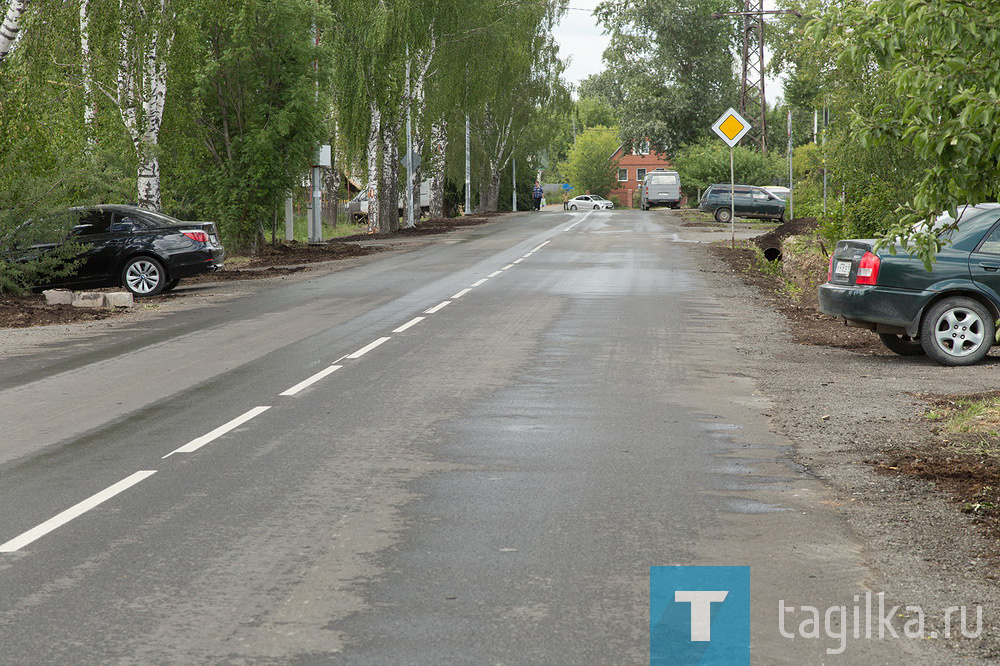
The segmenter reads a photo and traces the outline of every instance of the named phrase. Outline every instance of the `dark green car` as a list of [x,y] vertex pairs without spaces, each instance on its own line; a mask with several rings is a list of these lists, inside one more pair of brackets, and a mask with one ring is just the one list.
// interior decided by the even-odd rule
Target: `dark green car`
[[713,184],[707,188],[699,204],[699,210],[711,213],[719,223],[727,224],[731,221],[733,209],[736,217],[752,219],[766,219],[783,221],[786,205],[784,200],[772,194],[763,188],[745,185]]
[[[901,355],[926,354],[938,362],[950,366],[970,365],[982,359],[995,341],[996,322],[1000,315],[1000,203],[961,207],[957,227],[943,232],[941,237],[950,241],[937,254],[930,273],[920,260],[898,247],[895,256],[886,248],[874,252],[875,239],[839,241],[831,258],[827,282],[819,287],[819,307],[822,312],[843,318],[847,325],[865,328],[875,331],[888,348]],[[955,220],[946,215],[938,217],[935,227],[951,225]]]

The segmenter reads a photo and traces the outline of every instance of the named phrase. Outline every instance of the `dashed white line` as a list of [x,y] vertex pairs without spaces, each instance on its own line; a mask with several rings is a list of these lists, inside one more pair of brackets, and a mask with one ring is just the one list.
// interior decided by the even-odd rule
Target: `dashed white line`
[[337,370],[343,366],[337,365],[332,365],[319,372],[279,394],[281,396],[290,396],[294,395]]
[[512,264],[517,264],[521,263],[524,259],[524,257],[523,257],[513,261]]
[[457,299],[470,292],[472,288],[465,288],[457,293],[451,297],[452,300]]
[[564,232],[569,231],[583,220],[577,220],[579,221],[575,222],[567,227],[563,230]]
[[488,281],[488,278],[483,278],[472,284],[471,287],[477,287],[483,284],[487,281]]
[[497,271],[496,271],[487,276],[487,278],[492,278],[500,274],[502,272],[499,270]]
[[424,312],[426,314],[433,314],[437,312],[447,306],[452,301],[447,300],[429,309]]
[[357,359],[378,346],[391,339],[390,337],[382,337],[349,355],[345,358],[352,359]]
[[508,270],[508,269],[513,267],[514,264],[508,264],[500,269],[501,271]]
[[552,241],[547,240],[536,247],[530,252],[536,252],[546,245]]
[[394,333],[400,333],[415,325],[426,318],[418,316],[408,322],[397,328],[392,331]]
[[0,552],[14,552],[56,529],[154,474],[157,470],[144,470],[135,473],[100,492],[60,513],[39,525],[8,541],[0,546]]
[[248,411],[242,415],[202,436],[193,440],[181,447],[162,457],[164,459],[176,453],[189,453],[195,451],[219,437],[227,433],[252,419],[271,408],[270,406],[258,406]]

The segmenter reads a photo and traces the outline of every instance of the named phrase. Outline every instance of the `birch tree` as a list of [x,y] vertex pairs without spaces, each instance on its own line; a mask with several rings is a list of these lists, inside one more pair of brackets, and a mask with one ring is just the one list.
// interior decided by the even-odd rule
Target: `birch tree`
[[125,128],[132,142],[137,160],[137,203],[141,207],[156,211],[162,208],[158,144],[167,92],[167,59],[174,37],[174,16],[168,0],[119,0],[121,36],[119,44],[120,56],[117,83],[117,105]]
[[18,38],[21,28],[22,18],[25,13],[31,0],[10,0],[7,9],[3,22],[0,26],[0,65],[5,60]]

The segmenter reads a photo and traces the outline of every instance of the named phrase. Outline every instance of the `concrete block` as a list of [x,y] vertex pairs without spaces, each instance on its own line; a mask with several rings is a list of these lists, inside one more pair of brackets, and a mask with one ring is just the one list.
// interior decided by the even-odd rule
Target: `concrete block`
[[104,298],[104,307],[109,309],[118,308],[128,308],[134,306],[134,300],[132,292],[108,292],[103,294]]
[[42,292],[46,299],[48,304],[72,304],[73,300],[73,291],[66,289],[50,289]]
[[99,308],[104,306],[104,294],[99,292],[77,292],[73,294],[72,307],[80,307]]

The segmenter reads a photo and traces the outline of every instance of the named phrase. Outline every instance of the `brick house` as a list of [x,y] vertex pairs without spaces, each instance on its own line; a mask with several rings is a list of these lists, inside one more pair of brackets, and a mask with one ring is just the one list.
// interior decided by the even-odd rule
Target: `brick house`
[[621,207],[632,207],[633,193],[638,193],[646,173],[658,169],[670,169],[670,163],[664,154],[649,150],[649,141],[638,144],[637,148],[626,155],[621,145],[611,157],[609,161],[619,160],[618,173],[618,186],[610,192],[609,196],[613,195],[618,197]]

